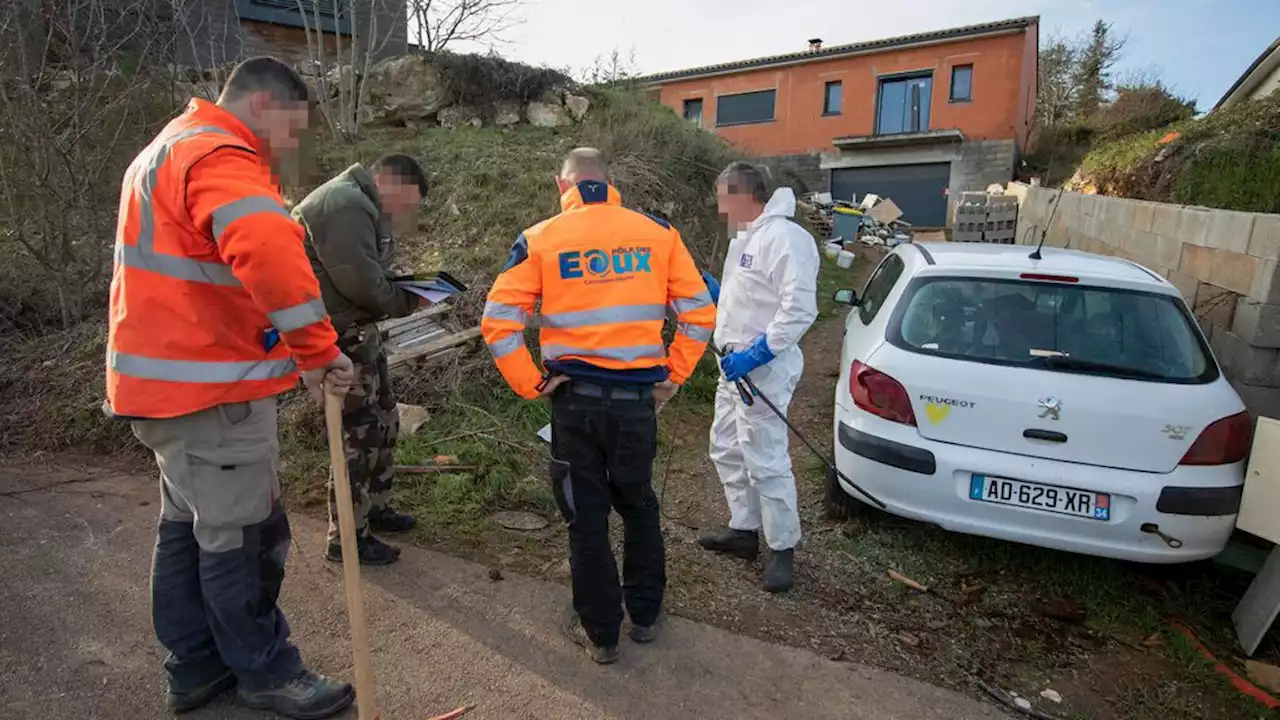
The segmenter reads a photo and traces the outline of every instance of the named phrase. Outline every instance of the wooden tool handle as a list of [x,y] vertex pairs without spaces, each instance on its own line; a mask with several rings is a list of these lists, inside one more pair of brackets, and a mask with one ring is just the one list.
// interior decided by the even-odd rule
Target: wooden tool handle
[[351,643],[354,659],[356,698],[359,720],[377,720],[376,693],[373,675],[372,661],[362,600],[361,581],[353,503],[345,449],[342,421],[342,398],[325,390],[325,418],[339,524],[344,581],[351,635]]

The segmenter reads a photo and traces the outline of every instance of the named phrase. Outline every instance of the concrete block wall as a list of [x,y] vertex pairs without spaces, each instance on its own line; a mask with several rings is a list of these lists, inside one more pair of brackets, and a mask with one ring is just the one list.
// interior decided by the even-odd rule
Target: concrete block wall
[[984,192],[990,184],[1006,184],[1013,175],[1018,152],[1016,142],[1012,140],[988,140],[984,141],[967,141],[961,144],[957,156],[952,162],[947,213],[949,225],[955,213],[955,208],[963,192]]
[[1063,247],[1129,259],[1170,280],[1195,314],[1226,375],[1253,413],[1280,418],[1280,215],[1230,211],[1063,192],[1055,214],[1052,206],[1058,191],[1011,182],[1007,191],[1019,197],[1018,243],[1036,244],[1047,225],[1046,246]]
[[975,141],[971,140],[961,144],[958,155],[952,162],[951,184],[953,193],[971,191],[982,192],[991,184],[1005,185],[1014,172],[1014,166],[1017,156],[1017,148],[1014,140],[997,140]]

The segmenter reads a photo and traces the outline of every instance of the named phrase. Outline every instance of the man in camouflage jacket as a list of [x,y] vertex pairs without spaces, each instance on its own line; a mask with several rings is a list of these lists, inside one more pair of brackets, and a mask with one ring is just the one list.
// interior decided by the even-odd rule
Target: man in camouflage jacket
[[[386,155],[368,169],[357,163],[312,192],[294,208],[293,215],[307,230],[307,253],[320,285],[324,302],[339,336],[338,345],[355,364],[358,379],[344,401],[343,416],[347,459],[355,508],[358,552],[362,565],[386,565],[398,560],[400,548],[382,542],[372,533],[397,533],[413,529],[414,517],[396,512],[389,503],[393,477],[394,451],[399,428],[396,401],[390,383],[387,358],[375,323],[385,318],[408,316],[426,301],[392,284],[395,245],[392,231],[394,217],[415,213],[428,187],[419,163],[404,155]],[[326,558],[341,561],[335,496],[331,476],[329,498],[329,539]]]

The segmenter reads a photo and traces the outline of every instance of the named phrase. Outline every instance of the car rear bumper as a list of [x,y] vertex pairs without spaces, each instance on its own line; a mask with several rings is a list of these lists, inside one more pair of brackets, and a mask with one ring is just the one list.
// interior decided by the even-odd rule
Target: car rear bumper
[[[1178,563],[1210,558],[1222,550],[1234,528],[1244,476],[1243,464],[1217,467],[1181,467],[1168,474],[1141,473],[952,445],[922,438],[916,428],[887,421],[858,410],[837,406],[834,431],[836,462],[841,471],[885,503],[888,512],[960,532],[1084,554],[1148,563]],[[1103,521],[969,499],[970,479],[977,474],[1111,494],[1111,520]],[[1174,549],[1158,535],[1141,529],[1146,524],[1157,525],[1160,532],[1183,543]],[[859,500],[861,496],[841,479],[844,491]]]

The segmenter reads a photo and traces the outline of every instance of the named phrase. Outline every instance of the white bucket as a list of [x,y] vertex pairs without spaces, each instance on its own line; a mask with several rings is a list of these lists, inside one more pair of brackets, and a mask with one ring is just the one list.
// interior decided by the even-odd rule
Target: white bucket
[[825,246],[825,254],[828,259],[837,257],[837,256],[843,249],[843,244],[837,240],[838,241],[828,242]]
[[844,250],[840,250],[837,255],[837,263],[838,267],[845,269],[851,268],[856,257],[854,253]]

